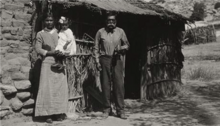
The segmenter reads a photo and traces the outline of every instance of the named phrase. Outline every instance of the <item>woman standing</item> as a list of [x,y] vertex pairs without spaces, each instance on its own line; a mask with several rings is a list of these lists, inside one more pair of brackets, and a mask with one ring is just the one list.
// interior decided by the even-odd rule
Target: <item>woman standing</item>
[[56,51],[55,52],[55,48],[57,44],[58,40],[58,35],[57,31],[54,27],[54,20],[52,15],[48,14],[45,19],[45,28],[41,31],[37,33],[36,41],[36,45],[35,47],[37,52],[42,58],[42,63],[40,76],[39,89],[36,102],[35,111],[35,116],[43,116],[47,117],[46,123],[52,123],[52,116],[56,116],[59,121],[63,120],[61,115],[67,112],[68,106],[68,92],[67,77],[65,71],[66,70],[59,70],[56,68],[51,67],[51,65],[55,63],[55,57],[63,55]]

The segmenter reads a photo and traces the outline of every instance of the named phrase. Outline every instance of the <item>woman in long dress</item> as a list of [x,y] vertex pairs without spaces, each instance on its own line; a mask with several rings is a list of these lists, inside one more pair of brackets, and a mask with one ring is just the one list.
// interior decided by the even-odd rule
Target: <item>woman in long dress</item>
[[[42,58],[42,63],[40,75],[39,89],[38,91],[35,109],[35,116],[45,116],[46,118],[46,122],[49,123],[53,123],[52,116],[61,117],[63,117],[61,115],[67,112],[68,106],[68,93],[67,76],[65,70],[59,70],[56,68],[50,66],[55,63],[55,57],[60,55],[60,53],[56,51],[55,50],[58,40],[58,35],[57,31],[54,27],[54,20],[52,15],[47,15],[45,21],[45,28],[41,31],[37,33],[36,41],[36,45],[35,47],[37,52]],[[58,118],[58,120],[62,120],[62,118]]]

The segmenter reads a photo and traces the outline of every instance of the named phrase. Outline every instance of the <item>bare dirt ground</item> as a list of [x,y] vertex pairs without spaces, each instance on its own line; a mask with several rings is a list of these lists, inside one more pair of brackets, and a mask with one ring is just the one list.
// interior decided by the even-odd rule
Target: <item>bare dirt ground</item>
[[184,45],[183,50],[185,57],[184,67],[182,71],[182,75],[183,87],[180,92],[178,96],[164,100],[157,101],[151,102],[143,102],[136,100],[126,100],[126,114],[129,118],[126,120],[122,120],[118,118],[110,116],[110,117],[106,119],[102,119],[94,117],[86,117],[76,120],[72,120],[68,119],[62,122],[55,122],[51,125],[41,122],[34,122],[31,117],[20,117],[16,116],[8,120],[2,120],[1,125],[4,126],[220,126],[220,42],[213,43],[197,45],[185,46]]

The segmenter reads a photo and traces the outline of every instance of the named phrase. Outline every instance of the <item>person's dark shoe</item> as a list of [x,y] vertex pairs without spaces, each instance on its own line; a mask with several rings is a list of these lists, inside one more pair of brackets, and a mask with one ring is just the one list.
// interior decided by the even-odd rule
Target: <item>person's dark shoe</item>
[[52,124],[53,122],[53,120],[51,118],[47,118],[46,121],[46,123]]
[[62,114],[63,121],[64,120],[68,119],[67,118],[67,115],[66,114]]
[[124,114],[118,114],[118,117],[122,119],[127,119],[126,115]]
[[61,117],[59,117],[55,120],[59,121],[63,121],[64,119]]
[[55,119],[56,117],[56,121],[62,121],[66,119],[67,118],[65,114],[58,114],[60,115],[56,115]]

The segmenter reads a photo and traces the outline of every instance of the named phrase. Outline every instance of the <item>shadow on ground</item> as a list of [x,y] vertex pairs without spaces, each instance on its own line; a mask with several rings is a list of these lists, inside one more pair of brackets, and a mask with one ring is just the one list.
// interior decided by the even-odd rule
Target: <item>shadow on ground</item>
[[[220,115],[216,115],[216,113],[220,113],[220,84],[215,84],[217,85],[213,85],[210,87],[199,87],[189,88],[189,93],[186,95],[180,97],[180,96],[173,99],[168,100],[170,99],[160,101],[152,102],[151,104],[147,103],[143,103],[142,105],[132,106],[134,107],[128,106],[127,109],[131,115],[131,121],[133,125],[134,126],[154,126],[165,125],[169,126],[174,125],[172,126],[185,125],[189,126],[198,125],[206,125],[204,126],[210,125],[208,126],[215,125],[220,125],[219,118],[220,120]],[[135,114],[139,114],[139,117],[135,117]],[[143,114],[141,116],[140,113],[141,113]]]

